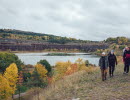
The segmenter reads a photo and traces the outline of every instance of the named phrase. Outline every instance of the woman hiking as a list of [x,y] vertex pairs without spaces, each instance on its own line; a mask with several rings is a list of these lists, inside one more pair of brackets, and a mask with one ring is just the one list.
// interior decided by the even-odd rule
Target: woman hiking
[[112,77],[113,77],[113,75],[115,68],[115,63],[117,66],[117,59],[114,53],[114,50],[110,50],[112,51],[108,54],[109,67],[109,76]]
[[124,74],[128,74],[129,70],[130,62],[130,48],[128,47],[127,47],[123,54],[124,67]]
[[108,67],[109,63],[108,65],[109,61],[108,63],[108,57],[107,57],[105,52],[103,52],[101,57],[99,61],[99,65],[101,70],[102,81],[106,80],[107,78],[107,71]]

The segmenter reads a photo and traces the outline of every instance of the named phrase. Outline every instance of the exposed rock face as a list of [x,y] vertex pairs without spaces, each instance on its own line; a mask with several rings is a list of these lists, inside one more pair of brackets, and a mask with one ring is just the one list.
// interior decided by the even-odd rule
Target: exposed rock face
[[53,44],[45,43],[47,44],[42,43],[38,44],[39,43],[32,43],[34,44],[28,43],[8,43],[4,42],[6,43],[0,43],[0,50],[4,51],[4,50],[19,51],[41,51],[47,49],[52,49],[63,50],[67,49],[66,50],[74,49],[83,50],[88,52],[90,51],[94,51],[98,49],[104,49],[108,48],[108,45],[106,44],[101,43],[97,44],[85,44],[79,45],[81,44],[76,45],[72,45],[71,43],[71,45],[67,44]]

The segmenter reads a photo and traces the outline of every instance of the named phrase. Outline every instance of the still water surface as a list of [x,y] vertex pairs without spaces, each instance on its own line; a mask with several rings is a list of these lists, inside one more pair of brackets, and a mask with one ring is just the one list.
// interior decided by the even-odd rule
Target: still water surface
[[74,62],[79,58],[84,59],[82,60],[87,60],[91,63],[97,65],[98,65],[99,59],[99,57],[95,55],[90,55],[86,53],[70,53],[68,54],[73,54],[75,55],[65,56],[47,56],[48,52],[44,53],[16,53],[16,54],[21,60],[22,62],[23,60],[24,64],[30,64],[34,65],[39,61],[45,59],[52,65],[56,65],[54,64],[59,61],[64,61],[65,62],[69,60],[69,61]]

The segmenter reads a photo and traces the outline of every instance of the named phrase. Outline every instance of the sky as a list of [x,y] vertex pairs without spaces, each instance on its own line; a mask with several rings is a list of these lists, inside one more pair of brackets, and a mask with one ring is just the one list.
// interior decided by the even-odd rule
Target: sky
[[130,37],[130,0],[0,0],[0,28],[13,29],[28,31],[38,32],[42,33],[51,34],[59,36],[73,37],[74,38],[85,40],[89,40],[98,41],[103,40],[109,37],[114,37],[121,36]]

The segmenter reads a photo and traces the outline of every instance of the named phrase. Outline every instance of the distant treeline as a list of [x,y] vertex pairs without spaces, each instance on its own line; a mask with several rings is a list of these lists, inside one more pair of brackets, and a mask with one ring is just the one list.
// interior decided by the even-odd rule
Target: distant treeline
[[104,41],[107,43],[115,43],[121,45],[129,45],[130,43],[130,38],[122,37],[118,37],[114,38],[110,37],[111,38],[108,38]]
[[74,38],[63,37],[59,36],[52,35],[41,33],[37,33],[25,31],[16,30],[8,29],[0,29],[0,38],[12,39],[25,40],[40,41],[46,42],[53,43],[63,44],[72,42],[75,43],[87,43],[98,42],[96,41],[82,40]]

